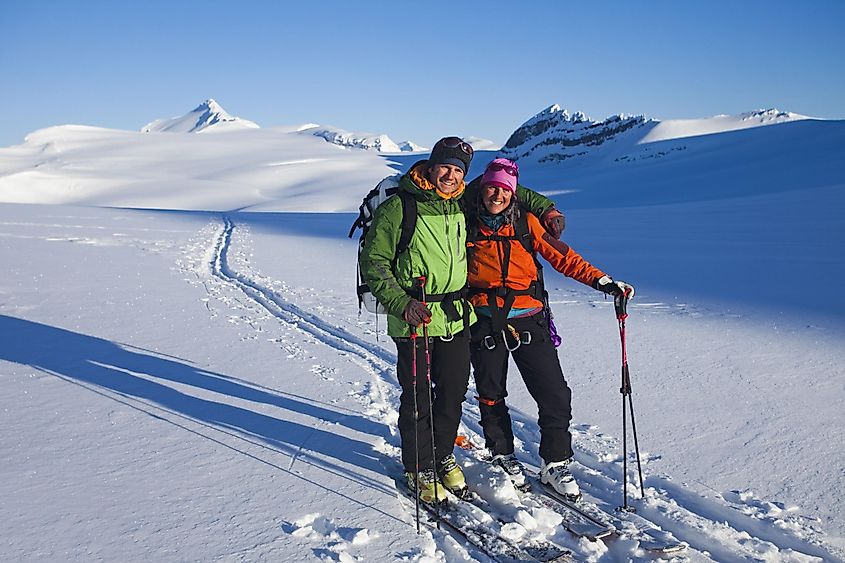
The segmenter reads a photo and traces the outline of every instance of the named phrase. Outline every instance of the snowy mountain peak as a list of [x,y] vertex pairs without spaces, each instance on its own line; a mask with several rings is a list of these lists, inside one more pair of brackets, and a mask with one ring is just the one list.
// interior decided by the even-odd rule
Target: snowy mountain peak
[[761,123],[781,122],[799,119],[807,119],[807,116],[791,112],[779,110],[775,108],[771,108],[767,109],[761,109],[740,114],[739,117],[744,121],[753,121]]
[[208,98],[193,110],[193,113],[199,112],[203,113],[208,112],[223,114],[228,115],[222,107],[212,98]]
[[428,151],[428,148],[417,144],[412,141],[399,141],[399,147],[402,152],[417,152]]
[[600,145],[631,129],[643,126],[650,121],[643,115],[632,116],[623,114],[614,115],[602,121],[594,121],[581,112],[571,114],[557,104],[553,104],[537,114],[521,125],[509,138],[501,152],[506,157],[517,159],[531,156],[540,162],[559,161],[588,152],[588,148]]
[[213,131],[259,128],[257,124],[251,121],[229,115],[213,98],[208,98],[190,112],[180,117],[156,120],[148,124],[140,130],[145,133],[154,132],[171,132],[194,133],[209,130]]
[[390,153],[423,151],[427,149],[410,141],[404,141],[396,144],[387,134],[376,134],[360,132],[351,132],[335,127],[316,126],[310,127],[302,127],[299,132],[323,138],[328,142],[343,147],[377,151]]

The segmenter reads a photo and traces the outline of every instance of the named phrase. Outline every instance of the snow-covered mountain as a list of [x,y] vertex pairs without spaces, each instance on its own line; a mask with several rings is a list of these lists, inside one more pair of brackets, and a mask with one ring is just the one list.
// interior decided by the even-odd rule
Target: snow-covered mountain
[[722,115],[700,119],[657,120],[640,115],[633,116],[621,114],[611,116],[602,121],[593,120],[580,111],[573,114],[555,104],[533,116],[514,131],[500,151],[502,155],[516,160],[547,164],[561,163],[570,159],[611,157],[616,161],[638,158],[637,153],[641,152],[639,145],[658,141],[706,135],[808,119],[807,116],[775,109],[758,110],[737,115]]
[[342,147],[369,150],[388,153],[409,152],[415,152],[424,151],[428,149],[410,141],[395,142],[385,134],[376,134],[360,132],[351,132],[335,127],[325,127],[316,125],[312,128],[304,128],[301,133],[322,138],[328,142]]
[[259,125],[251,121],[238,117],[231,116],[213,99],[209,98],[190,112],[182,116],[166,119],[158,119],[144,126],[140,131],[145,133],[154,132],[195,133],[206,131],[226,131],[258,128]]
[[[347,176],[366,186],[418,159],[420,155],[407,152],[386,136],[357,134],[313,124],[286,127],[225,129],[226,122],[219,122],[203,131],[221,131],[213,135],[155,135],[75,125],[53,127],[30,133],[23,144],[0,150],[0,201],[26,203],[77,203],[122,206],[164,206],[187,209],[224,209],[240,208],[300,211],[357,209],[361,195],[351,189],[327,197],[336,168],[308,164],[314,162],[337,163]],[[524,182],[558,198],[567,209],[599,206],[603,198],[612,197],[617,205],[639,205],[735,197],[835,184],[845,176],[845,164],[838,156],[845,141],[845,121],[811,119],[774,110],[696,120],[655,120],[639,117],[614,116],[600,122],[550,106],[518,129],[500,152],[519,160]],[[497,150],[495,144],[467,136],[477,150]],[[486,163],[480,154],[473,162],[469,175],[479,174]],[[163,188],[179,178],[179,191]],[[333,144],[363,149],[339,151]],[[813,170],[804,176],[799,170]]]
[[467,136],[462,139],[471,145],[475,151],[499,151],[502,147],[501,143],[496,143],[496,142],[485,138],[474,136]]
[[[141,128],[142,133],[157,132],[191,133],[212,131],[217,132],[260,128],[255,122],[228,114],[215,100],[209,98],[184,116],[167,119],[158,119]],[[411,152],[419,152],[429,150],[411,141],[401,141],[397,143],[385,134],[377,134],[347,131],[340,128],[310,123],[296,128],[304,134],[319,137],[330,143],[347,148],[354,148],[388,153]]]
[[397,144],[402,152],[417,152],[428,151],[429,148],[417,144],[412,141],[401,141]]
[[662,120],[640,140],[641,144],[669,139],[679,139],[696,136],[707,135],[803,120],[813,119],[803,115],[771,108],[742,113],[737,115],[720,115],[707,118],[693,119],[680,119]]
[[529,159],[539,163],[560,162],[571,158],[588,154],[593,148],[608,142],[617,142],[625,133],[628,139],[653,123],[642,115],[634,116],[614,115],[601,122],[594,121],[579,111],[571,115],[568,111],[555,104],[545,109],[524,123],[513,132],[501,150],[502,155],[516,160]]

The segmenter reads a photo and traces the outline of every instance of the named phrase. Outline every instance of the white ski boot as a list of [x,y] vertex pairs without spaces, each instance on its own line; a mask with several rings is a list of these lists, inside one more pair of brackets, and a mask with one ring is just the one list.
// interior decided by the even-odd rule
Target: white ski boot
[[581,496],[580,488],[571,473],[569,467],[571,459],[544,464],[540,475],[542,483],[550,485],[560,494],[572,500],[578,500]]

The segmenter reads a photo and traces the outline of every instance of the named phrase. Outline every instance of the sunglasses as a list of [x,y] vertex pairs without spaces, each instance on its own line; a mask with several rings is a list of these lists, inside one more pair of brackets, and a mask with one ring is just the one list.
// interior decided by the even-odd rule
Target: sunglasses
[[472,147],[461,139],[457,137],[447,137],[442,139],[437,143],[449,148],[459,148],[465,153],[471,156],[473,155],[474,151]]
[[515,164],[512,165],[494,162],[488,165],[487,170],[494,171],[504,171],[511,176],[518,177],[518,166]]

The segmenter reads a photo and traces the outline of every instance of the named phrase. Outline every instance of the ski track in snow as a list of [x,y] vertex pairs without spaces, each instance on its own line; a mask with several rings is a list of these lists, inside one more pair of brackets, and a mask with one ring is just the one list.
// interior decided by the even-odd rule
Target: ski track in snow
[[[628,489],[630,503],[636,507],[638,514],[690,546],[685,552],[663,557],[676,561],[843,561],[843,555],[824,541],[824,533],[797,509],[755,498],[750,492],[701,494],[664,476],[647,474],[649,453],[642,453],[646,496],[640,500],[635,459],[629,460]],[[390,429],[374,440],[374,452],[378,454],[387,472],[402,472],[398,461],[399,439],[395,426],[399,389],[394,374],[396,355],[348,330],[304,309],[283,295],[297,297],[283,282],[263,277],[245,266],[243,271],[235,270],[228,260],[236,224],[225,215],[200,233],[201,239],[189,249],[180,269],[196,276],[207,292],[205,305],[213,316],[221,315],[211,304],[212,298],[224,304],[228,321],[246,325],[255,333],[262,332],[261,323],[275,319],[349,359],[371,376],[357,395],[368,417]],[[622,492],[622,463],[618,441],[587,424],[572,427],[577,462],[572,468],[585,493],[601,507],[612,512],[620,503]],[[470,476],[498,482],[498,490],[486,496],[483,485],[478,491],[503,516],[531,528],[544,521],[544,508],[529,505],[515,506],[515,494],[500,496],[510,485],[474,453],[457,450]],[[610,540],[605,548],[573,539],[562,531],[547,537],[574,552],[579,559],[599,561],[652,560],[655,556],[637,548],[636,543],[621,538]],[[447,533],[428,531],[426,536],[435,540],[436,553],[430,544],[411,554],[401,554],[401,558],[450,560],[471,556],[486,561],[486,556],[463,546]],[[288,526],[288,533],[333,540],[326,551],[328,558],[343,559],[345,547],[338,548],[337,525],[318,515],[309,515]],[[517,448],[540,442],[536,422],[517,411],[512,411]],[[475,402],[466,401],[461,431],[477,443],[483,443]],[[307,356],[301,345],[283,338],[270,341],[282,346],[290,357],[303,358]],[[335,368],[316,364],[310,371],[327,382],[334,382]],[[413,522],[413,504],[398,491],[397,496],[408,511],[408,522]],[[292,455],[288,471],[307,448],[307,438]],[[656,309],[666,308],[661,303],[641,303],[640,307]],[[236,289],[241,297],[233,297],[224,290]],[[637,525],[635,516],[626,529],[633,531]]]

